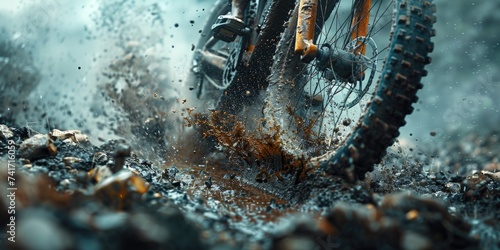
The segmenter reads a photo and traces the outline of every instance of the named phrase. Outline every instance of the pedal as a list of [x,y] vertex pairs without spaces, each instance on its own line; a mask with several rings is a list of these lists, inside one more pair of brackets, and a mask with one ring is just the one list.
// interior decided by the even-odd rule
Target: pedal
[[231,42],[235,40],[237,36],[242,36],[249,32],[249,30],[242,21],[236,18],[231,15],[221,15],[212,26],[213,36],[217,39],[227,42]]

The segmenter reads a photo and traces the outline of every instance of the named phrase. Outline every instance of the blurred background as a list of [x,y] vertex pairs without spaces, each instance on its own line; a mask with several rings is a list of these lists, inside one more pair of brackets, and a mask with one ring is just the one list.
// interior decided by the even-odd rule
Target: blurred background
[[[424,87],[419,93],[420,100],[415,107],[416,111],[406,119],[408,123],[402,130],[401,136],[406,137],[410,136],[422,147],[427,148],[436,147],[438,141],[456,140],[470,133],[488,134],[492,132],[497,135],[500,122],[500,49],[500,33],[495,27],[500,20],[500,1],[452,1],[436,0],[437,10],[437,22],[435,26],[438,35],[432,39],[436,47],[432,55],[432,64],[428,66],[429,75],[423,79]],[[432,131],[437,132],[435,137],[429,136]]]
[[[121,0],[76,2],[67,0],[34,0],[16,1],[0,0],[0,93],[1,97],[0,122],[18,126],[29,126],[40,133],[53,129],[79,129],[90,136],[92,143],[99,144],[109,139],[124,138],[133,144],[142,147],[155,159],[175,149],[171,143],[175,141],[186,109],[196,105],[195,100],[189,98],[188,87],[183,85],[183,74],[212,1],[193,0],[177,1],[131,1]],[[431,55],[433,62],[428,67],[429,75],[423,79],[425,88],[419,93],[420,99],[413,114],[407,118],[407,125],[401,129],[401,142],[431,151],[443,141],[463,136],[471,131],[486,133],[497,130],[500,123],[500,61],[498,24],[500,20],[500,1],[454,1],[436,0],[437,14],[435,49]]]

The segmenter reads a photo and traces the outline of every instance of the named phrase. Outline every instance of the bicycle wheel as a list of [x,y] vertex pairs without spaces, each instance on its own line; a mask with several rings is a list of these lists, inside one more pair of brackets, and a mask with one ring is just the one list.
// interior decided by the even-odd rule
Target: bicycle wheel
[[[214,106],[214,102],[220,94],[222,87],[217,88],[217,85],[221,86],[221,80],[225,63],[229,55],[231,49],[228,44],[220,41],[214,41],[212,35],[211,27],[219,16],[226,14],[230,11],[229,1],[225,0],[217,0],[214,5],[200,33],[200,37],[196,45],[194,54],[189,63],[189,67],[187,71],[186,82],[187,87],[192,91],[195,91],[196,98],[202,100],[201,106]],[[216,80],[215,84],[210,84]],[[205,96],[201,98],[203,94]]]
[[219,16],[229,13],[231,9],[228,0],[218,0],[214,5],[202,30],[200,38],[196,46],[196,50],[189,66],[189,70],[186,79],[187,84],[191,90],[196,90],[196,97],[201,101],[200,106],[214,108],[218,106],[219,100],[227,88],[231,85],[239,85],[233,83],[238,81],[237,76],[238,71],[243,72],[239,68],[244,67],[248,64],[256,42],[261,38],[260,27],[264,20],[265,11],[271,3],[271,1],[263,0],[251,0],[249,5],[245,13],[245,25],[251,28],[250,32],[243,36],[238,36],[235,41],[229,43],[213,38],[212,26]]
[[[317,45],[324,45],[327,49],[348,52],[364,49],[365,55],[361,75],[359,70],[339,70],[330,62],[319,66],[314,63],[304,64],[294,52],[290,42],[295,36],[297,8],[279,44],[269,80],[264,115],[269,127],[280,127],[280,143],[285,154],[308,160],[308,169],[319,168],[329,173],[345,175],[352,180],[363,179],[366,172],[373,170],[373,166],[381,161],[388,147],[392,145],[399,134],[398,129],[405,124],[405,116],[413,112],[412,104],[418,100],[416,93],[422,88],[421,77],[427,74],[423,67],[431,61],[427,54],[434,48],[429,39],[436,33],[433,29],[435,7],[431,1],[415,0],[371,0],[369,25],[366,35],[358,37],[353,35],[357,28],[354,11],[363,1],[319,1],[318,10],[318,26]],[[371,82],[375,78],[379,79],[376,84]]]

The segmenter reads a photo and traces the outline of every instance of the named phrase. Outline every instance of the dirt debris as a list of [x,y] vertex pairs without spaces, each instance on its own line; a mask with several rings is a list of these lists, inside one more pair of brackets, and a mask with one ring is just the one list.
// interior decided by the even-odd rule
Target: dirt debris
[[[18,239],[26,242],[16,246],[20,249],[33,249],[34,244],[55,249],[132,249],[137,248],[172,249],[236,249],[256,247],[262,249],[302,249],[322,247],[351,248],[370,247],[385,248],[450,248],[467,246],[473,248],[499,247],[499,202],[500,183],[497,172],[484,170],[463,175],[446,171],[424,171],[424,166],[390,153],[380,167],[365,180],[354,184],[313,171],[301,182],[295,184],[293,175],[283,174],[283,181],[273,177],[264,183],[255,182],[255,177],[260,171],[234,161],[216,164],[212,162],[195,166],[160,166],[139,157],[126,141],[110,141],[99,147],[56,137],[51,140],[58,151],[53,155],[46,151],[28,159],[20,160],[20,147],[32,138],[43,138],[40,148],[46,148],[49,137],[24,128],[10,128],[12,136],[0,139],[0,153],[4,160],[8,153],[8,140],[13,141],[17,151],[16,172],[17,185],[24,187],[17,192]],[[120,154],[123,161],[122,169],[115,172],[117,152],[125,150],[127,154]],[[6,164],[2,166],[0,184],[6,187]],[[4,195],[0,200],[0,208],[7,209],[8,201]],[[45,241],[47,237],[61,240],[57,243]],[[0,246],[14,247],[2,239]],[[8,222],[5,213],[0,220]],[[45,230],[43,234],[36,233]]]

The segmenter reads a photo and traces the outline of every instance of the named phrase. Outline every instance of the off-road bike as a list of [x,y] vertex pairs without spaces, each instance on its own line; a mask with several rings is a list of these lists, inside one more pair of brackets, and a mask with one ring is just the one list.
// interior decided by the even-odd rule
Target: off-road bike
[[[215,4],[203,29],[191,62],[186,83],[194,92],[201,103],[197,111],[218,114],[213,127],[231,129],[236,121],[244,124],[245,128],[239,132],[241,138],[249,137],[251,132],[265,133],[248,144],[256,143],[265,148],[255,151],[266,156],[255,157],[255,162],[279,172],[289,165],[301,165],[302,170],[319,169],[328,173],[341,174],[352,180],[364,178],[366,172],[371,171],[399,135],[398,129],[405,125],[405,116],[413,112],[412,106],[417,100],[417,91],[422,88],[421,78],[428,73],[423,67],[432,61],[428,55],[434,49],[430,38],[436,34],[432,26],[435,21],[435,6],[431,0],[349,0],[251,0],[245,13],[244,27],[232,27],[230,23],[225,25],[224,35],[231,39],[222,39],[213,36],[214,27],[228,21],[222,17],[230,11],[229,0],[219,0]],[[238,149],[238,140],[231,144],[226,141],[224,145]],[[223,122],[230,116],[238,118],[229,123]],[[270,144],[281,148],[277,151],[271,148]],[[270,137],[276,142],[268,142]]]

